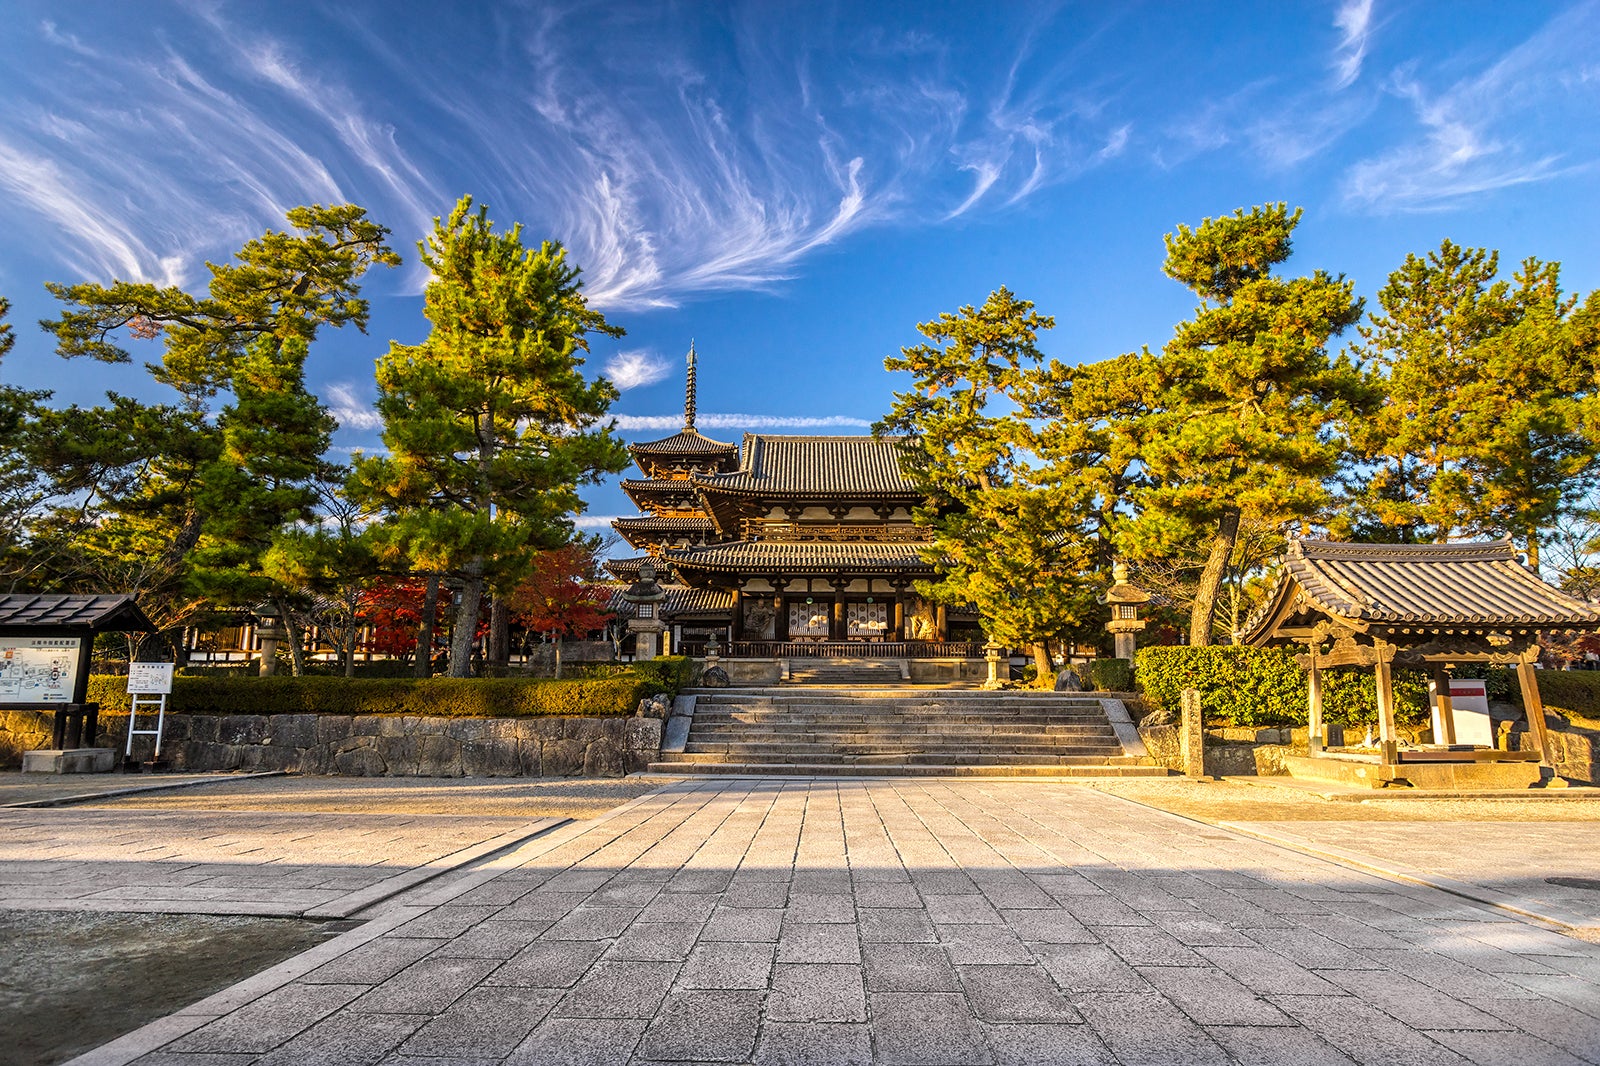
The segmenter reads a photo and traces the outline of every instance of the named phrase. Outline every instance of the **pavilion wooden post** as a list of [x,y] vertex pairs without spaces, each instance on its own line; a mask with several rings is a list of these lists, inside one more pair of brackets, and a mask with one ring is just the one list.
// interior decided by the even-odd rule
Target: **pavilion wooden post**
[[830,633],[830,640],[837,641],[846,640],[845,606],[843,589],[845,584],[841,581],[834,584]]
[[895,642],[903,642],[907,639],[905,628],[904,592],[903,588],[896,588],[893,603],[893,633],[891,639]]
[[1386,764],[1398,764],[1398,739],[1395,721],[1391,650],[1380,644],[1378,661],[1375,666],[1375,675],[1382,758]]
[[1443,664],[1434,664],[1430,677],[1430,694],[1437,709],[1441,735],[1434,738],[1436,743],[1451,745],[1456,744],[1456,736],[1453,718],[1453,709],[1448,672]]
[[1325,743],[1323,724],[1322,678],[1317,644],[1312,644],[1310,648],[1310,667],[1308,675],[1308,745],[1310,753],[1314,754],[1323,751]]
[[[1542,764],[1555,765],[1545,720],[1545,715],[1536,675],[1532,662],[1526,659],[1518,664],[1517,670],[1523,705],[1527,718],[1529,730],[1538,746]],[[1532,653],[1538,654],[1536,647]]]
[[732,600],[732,614],[730,628],[730,641],[740,641],[744,639],[743,624],[743,613],[742,588],[736,583],[731,590]]
[[948,631],[948,607],[942,604],[936,607],[936,639],[940,642],[945,642],[949,640]]

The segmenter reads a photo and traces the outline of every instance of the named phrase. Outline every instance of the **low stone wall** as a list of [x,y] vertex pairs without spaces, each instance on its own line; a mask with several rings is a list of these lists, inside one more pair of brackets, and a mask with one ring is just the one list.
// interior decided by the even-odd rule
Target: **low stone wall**
[[[970,680],[982,681],[987,679],[987,662],[982,659],[909,659],[910,680],[915,683],[932,683]],[[1002,675],[1008,671],[1002,663]]]
[[[543,717],[484,719],[413,716],[361,716],[304,714],[215,716],[182,714],[167,717],[164,754],[177,770],[287,770],[305,773],[356,776],[435,776],[613,777],[644,769],[660,752],[662,721],[636,717]],[[48,711],[0,711],[0,758],[7,767],[20,766],[22,752],[49,744],[52,717]],[[127,716],[102,717],[98,744],[121,752],[126,741]],[[140,738],[134,753],[148,755],[149,738]]]

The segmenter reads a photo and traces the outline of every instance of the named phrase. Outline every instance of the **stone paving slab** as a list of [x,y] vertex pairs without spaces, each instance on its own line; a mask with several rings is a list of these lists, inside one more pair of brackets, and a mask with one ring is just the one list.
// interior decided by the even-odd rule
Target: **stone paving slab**
[[139,773],[73,774],[60,775],[35,773],[23,774],[18,770],[0,771],[0,807],[49,806],[117,795],[235,783],[282,775],[282,772],[252,773],[143,774]]
[[274,915],[337,918],[347,916],[438,875],[560,824],[563,819],[463,818],[432,816],[350,814],[309,816],[217,811],[164,811],[52,808],[0,810],[0,908],[17,909]]
[[1444,825],[1396,822],[1322,821],[1314,822],[1230,822],[1225,825],[1300,849],[1439,887],[1590,933],[1600,934],[1600,829],[1591,822],[1452,822]]
[[1600,1063],[1600,947],[1423,885],[1398,882],[1060,782],[790,780],[685,781],[628,804],[595,823],[570,825],[382,907],[367,925],[265,975],[79,1059],[80,1066],[333,1061],[350,1064],[613,1062],[848,1063],[1582,1063]]

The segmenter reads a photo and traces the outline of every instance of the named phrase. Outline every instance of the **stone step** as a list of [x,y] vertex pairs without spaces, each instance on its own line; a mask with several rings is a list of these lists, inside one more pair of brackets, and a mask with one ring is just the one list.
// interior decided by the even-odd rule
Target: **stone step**
[[725,763],[702,767],[687,763],[655,762],[648,765],[648,772],[654,774],[699,776],[703,774],[824,777],[898,776],[955,777],[1055,777],[1078,778],[1133,777],[1165,777],[1171,774],[1165,767],[1132,765],[1042,765],[1038,764],[992,765],[895,765],[881,766],[845,763],[823,763],[802,765],[753,763]]
[[843,743],[802,745],[797,744],[727,743],[689,741],[684,753],[745,757],[764,756],[764,761],[792,761],[803,757],[836,755],[841,756],[920,756],[946,758],[956,761],[985,756],[1034,756],[1039,761],[1048,761],[1052,757],[1078,756],[1100,758],[1120,756],[1123,750],[1116,744],[1078,744],[1070,745],[1036,744],[961,745],[941,746],[862,744]]
[[822,764],[878,765],[1047,765],[1070,766],[1137,765],[1138,760],[1121,754],[1089,753],[1054,754],[1022,753],[991,753],[979,754],[912,752],[885,752],[847,753],[822,751],[813,753],[785,753],[780,758],[771,753],[670,752],[661,754],[659,762],[703,765],[709,767],[732,763],[757,763],[765,765],[793,765],[798,766]]
[[952,743],[1013,742],[1017,741],[1060,742],[1114,738],[1116,733],[1109,725],[1053,726],[1046,729],[983,729],[979,727],[948,729],[931,726],[898,730],[884,730],[835,728],[752,728],[702,727],[694,731],[697,737],[705,739],[759,739],[774,742],[802,740],[820,742],[826,740],[857,742],[892,741],[901,738],[912,738],[925,743],[939,741]]

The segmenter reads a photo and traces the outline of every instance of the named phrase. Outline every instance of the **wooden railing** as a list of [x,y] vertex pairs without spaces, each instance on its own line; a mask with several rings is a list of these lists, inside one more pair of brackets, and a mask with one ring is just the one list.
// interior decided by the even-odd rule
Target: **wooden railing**
[[744,539],[786,542],[831,542],[924,543],[930,538],[926,528],[907,523],[801,523],[748,518],[741,521],[741,535]]
[[817,642],[795,641],[734,641],[725,653],[734,658],[982,658],[984,653],[982,644],[967,642],[879,642],[835,641]]

